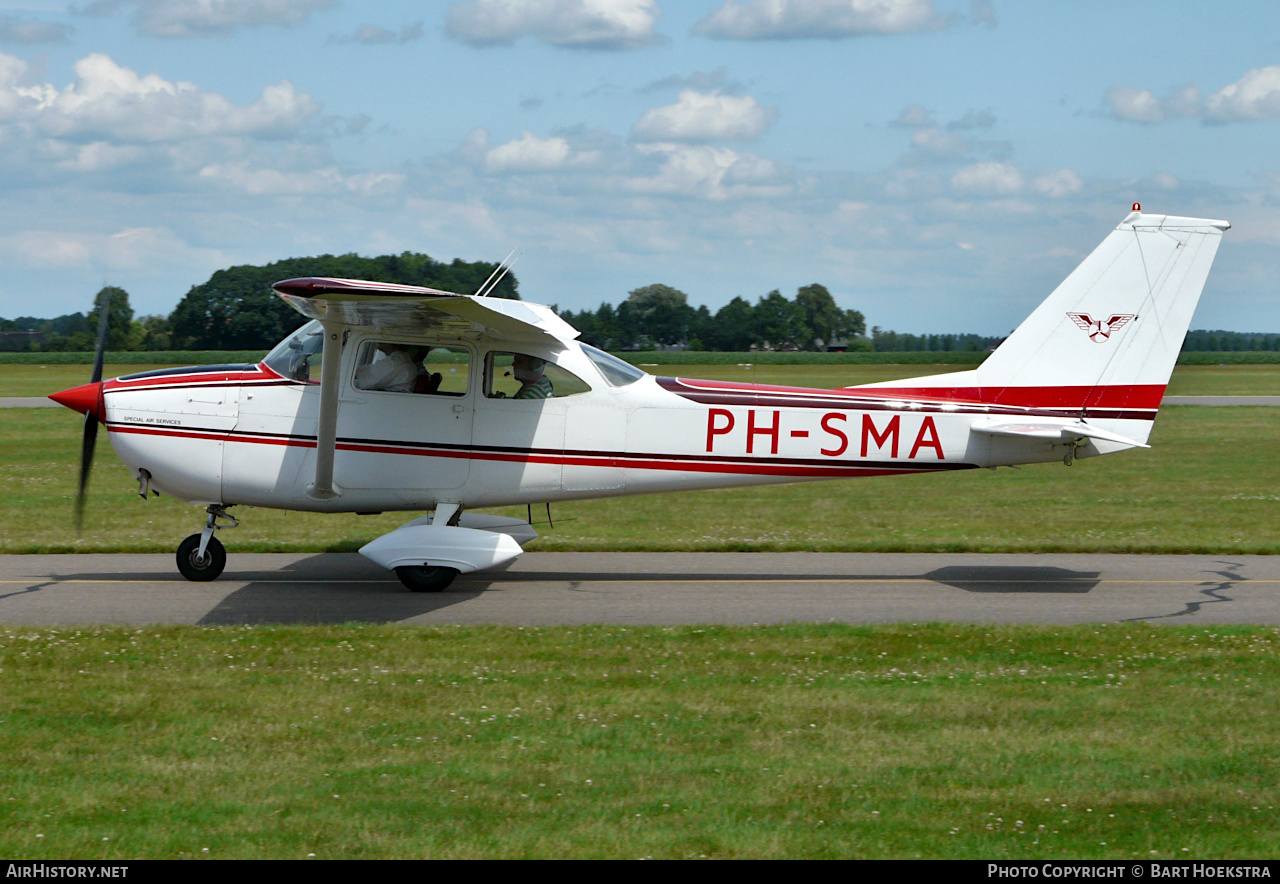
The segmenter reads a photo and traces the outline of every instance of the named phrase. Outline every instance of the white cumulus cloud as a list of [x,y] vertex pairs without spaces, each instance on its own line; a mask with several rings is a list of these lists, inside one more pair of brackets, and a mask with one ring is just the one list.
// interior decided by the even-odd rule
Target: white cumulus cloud
[[1251,69],[1238,81],[1213,94],[1206,100],[1206,118],[1216,122],[1228,122],[1265,119],[1280,117],[1280,65]]
[[1032,180],[1031,185],[1033,190],[1042,195],[1056,199],[1072,195],[1079,192],[1083,187],[1083,181],[1075,172],[1069,169],[1062,169],[1057,171],[1038,176]]
[[32,44],[66,42],[75,30],[68,25],[17,18],[13,16],[0,14],[0,42],[15,44]]
[[213,251],[193,247],[168,228],[126,227],[111,231],[78,231],[31,229],[0,237],[0,256],[8,265],[41,268],[64,268],[68,266],[134,272],[167,264],[208,264],[210,257],[223,261],[226,257]]
[[90,15],[108,15],[129,9],[133,10],[132,23],[142,32],[151,36],[176,38],[229,33],[241,28],[271,25],[282,26],[302,23],[315,11],[334,7],[337,0],[97,0],[83,9]]
[[484,156],[484,165],[488,172],[537,172],[554,170],[565,166],[570,159],[571,148],[567,140],[561,137],[539,138],[526,131],[521,137],[488,150]]
[[457,40],[476,46],[509,44],[523,37],[534,37],[556,46],[592,49],[630,49],[650,45],[659,40],[653,29],[659,13],[655,0],[469,0],[451,5],[445,31]]
[[1154,124],[1177,118],[1199,118],[1210,123],[1228,123],[1280,118],[1280,65],[1250,69],[1237,81],[1226,86],[1203,100],[1200,88],[1188,84],[1159,99],[1151,90],[1121,85],[1112,86],[1104,96],[1112,116],[1123,120]]
[[47,83],[26,83],[27,67],[21,60],[0,54],[0,126],[7,124],[30,128],[45,136],[74,141],[105,141],[117,144],[167,142],[214,137],[277,138],[293,133],[320,110],[316,103],[287,81],[264,88],[260,99],[247,106],[237,106],[220,94],[202,91],[194,83],[168,81],[154,73],[143,76],[96,52],[74,63],[76,81],[61,91]]
[[1010,164],[997,162],[985,162],[971,165],[958,170],[951,180],[952,187],[960,191],[974,193],[980,195],[1009,195],[1020,191],[1024,185],[1024,180],[1020,171]]
[[748,0],[744,2],[728,1],[695,27],[695,32],[706,36],[724,39],[757,40],[809,38],[837,39],[870,35],[900,34],[941,29],[954,24],[954,17],[938,13],[931,0]]
[[369,173],[346,175],[331,167],[308,170],[285,170],[266,168],[257,168],[242,164],[212,164],[202,169],[199,174],[202,179],[221,182],[249,195],[300,196],[347,194],[368,197],[384,195],[398,191],[403,184],[405,176],[395,173]]
[[788,192],[788,187],[779,181],[779,171],[773,162],[753,154],[705,145],[656,144],[639,147],[640,153],[662,157],[662,165],[654,175],[628,179],[625,183],[626,188],[636,192],[721,200],[733,197],[758,197],[779,196]]
[[972,151],[972,144],[969,139],[952,133],[945,133],[935,128],[921,128],[913,132],[911,140],[912,147],[921,156],[936,159],[951,158],[961,156]]
[[401,44],[421,39],[424,35],[423,22],[417,21],[400,28],[398,32],[374,24],[363,24],[348,34],[334,34],[327,42],[331,44],[351,44],[374,45]]
[[676,104],[649,109],[634,127],[634,136],[640,141],[672,141],[748,140],[760,137],[772,123],[776,115],[776,110],[763,108],[753,97],[726,95],[718,92],[702,93],[689,89],[681,92]]
[[898,118],[890,123],[891,126],[899,128],[937,128],[932,115],[923,105],[914,104],[903,109]]
[[1117,85],[1110,88],[1105,95],[1105,100],[1110,107],[1111,116],[1124,120],[1152,124],[1175,118],[1195,117],[1201,113],[1200,89],[1190,84],[1172,92],[1163,98],[1157,98],[1153,92],[1123,85]]

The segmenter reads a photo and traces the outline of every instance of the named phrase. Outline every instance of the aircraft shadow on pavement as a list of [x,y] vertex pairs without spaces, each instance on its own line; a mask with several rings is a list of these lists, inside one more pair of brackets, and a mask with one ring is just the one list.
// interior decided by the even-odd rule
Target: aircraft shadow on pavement
[[[203,625],[286,623],[309,624],[356,622],[393,623],[435,612],[478,598],[499,583],[518,587],[522,583],[566,583],[572,586],[595,583],[621,583],[658,579],[675,584],[708,580],[749,582],[789,577],[758,573],[635,573],[596,571],[553,572],[520,570],[516,563],[459,578],[451,587],[441,593],[415,593],[407,591],[392,574],[358,557],[348,557],[336,568],[333,554],[322,554],[303,559],[282,570],[254,575],[227,575],[250,582],[221,601],[199,621]],[[1100,583],[1100,572],[1049,567],[993,566],[947,566],[917,577],[975,593],[1086,594]],[[799,584],[847,580],[899,580],[908,575],[808,574],[791,577]],[[338,572],[344,582],[333,583]]]
[[393,574],[357,555],[342,555],[342,562],[335,562],[336,554],[319,554],[298,561],[280,570],[246,574],[227,573],[223,579],[249,580],[246,585],[228,595],[199,620],[199,625],[384,623],[399,622],[446,608],[477,597],[486,587],[460,581],[442,593],[417,593],[407,590]]
[[928,579],[969,592],[982,593],[1055,594],[1064,593],[1085,594],[1099,585],[1101,574],[1097,571],[1075,571],[1059,567],[1039,566],[1006,566],[978,565],[974,566],[949,566],[937,569],[924,575]]
[[[517,563],[461,577],[441,593],[413,593],[404,588],[392,574],[355,554],[326,553],[300,559],[283,568],[229,570],[222,579],[244,584],[224,597],[196,622],[202,625],[381,623],[403,622],[476,599],[489,592],[518,591],[522,584],[553,583],[568,584],[571,589],[603,583],[630,583],[660,580],[677,586],[708,581],[750,583],[764,581],[793,580],[797,585],[852,581],[872,583],[879,581],[926,580],[972,593],[1086,594],[1100,583],[1100,572],[1049,567],[984,565],[943,567],[924,574],[827,573],[799,575],[719,572],[641,573],[599,570],[553,571],[522,570]],[[66,574],[58,579],[170,582],[193,589],[214,584],[190,584],[177,574],[140,573]]]
[[[711,579],[722,582],[739,581],[749,583],[765,580],[788,580],[800,585],[853,581],[869,583],[908,580],[926,580],[977,593],[1022,593],[1037,594],[1060,593],[1088,593],[1101,582],[1101,571],[1077,571],[1056,567],[980,565],[974,566],[948,566],[920,575],[903,574],[832,573],[791,575],[754,572],[749,573],[703,572],[637,574],[626,572],[566,572],[521,571],[516,562],[502,579],[503,583],[536,582],[559,582],[574,585],[588,583],[627,583],[645,580],[662,580],[673,584],[702,582]],[[477,573],[469,578],[474,582],[486,575]]]

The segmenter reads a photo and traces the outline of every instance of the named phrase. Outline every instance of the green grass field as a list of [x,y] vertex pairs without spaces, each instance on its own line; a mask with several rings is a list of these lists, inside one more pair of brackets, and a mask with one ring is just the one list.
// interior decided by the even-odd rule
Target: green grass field
[[929,625],[867,628],[841,626],[634,628],[602,626],[544,629],[374,627],[0,629],[0,674],[5,690],[0,747],[0,855],[28,858],[729,858],[1234,859],[1274,857],[1278,850],[1280,667],[1276,629],[1156,627],[1004,628]]

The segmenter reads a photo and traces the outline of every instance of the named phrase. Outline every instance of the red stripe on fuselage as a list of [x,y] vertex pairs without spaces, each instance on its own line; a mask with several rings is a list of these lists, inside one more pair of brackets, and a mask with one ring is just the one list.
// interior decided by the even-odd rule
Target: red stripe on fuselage
[[[856,409],[868,406],[901,408],[898,403],[910,403],[915,411],[932,409],[957,413],[1001,413],[1034,414],[1041,411],[1047,416],[1062,411],[1077,412],[1086,406],[1095,416],[1152,418],[1166,390],[1164,385],[1061,386],[980,388],[976,387],[937,388],[929,387],[852,387],[829,390],[678,378],[659,377],[656,381],[665,389],[688,400],[704,404],[754,406],[758,407]],[[1098,409],[1116,413],[1100,415]]]
[[888,388],[846,388],[858,395],[897,400],[904,398],[975,404],[991,404],[1031,408],[1108,408],[1158,409],[1164,394],[1166,385],[1140,385],[1076,386],[932,388],[898,387]]
[[[718,458],[702,455],[681,456],[606,452],[565,452],[522,450],[451,449],[408,445],[392,442],[338,440],[336,450],[421,457],[432,457],[484,461],[626,468],[661,471],[783,476],[802,478],[843,478],[909,474],[972,468],[969,464],[919,463],[909,467],[884,465],[881,461],[860,465],[845,462],[819,463],[800,460],[776,461]],[[231,443],[316,448],[315,438],[240,434],[233,431],[211,431],[109,423],[108,432],[221,441]]]

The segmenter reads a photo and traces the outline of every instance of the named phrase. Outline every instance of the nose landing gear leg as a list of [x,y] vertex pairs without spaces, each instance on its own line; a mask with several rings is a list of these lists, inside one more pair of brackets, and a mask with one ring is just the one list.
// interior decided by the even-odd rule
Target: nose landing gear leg
[[[194,534],[185,539],[178,547],[176,557],[178,569],[187,580],[202,582],[215,580],[222,572],[226,563],[226,550],[213,534],[219,528],[232,528],[238,526],[238,520],[226,512],[226,507],[219,505],[210,505],[207,509],[208,516],[205,527],[200,534]],[[227,519],[227,524],[219,524],[219,519]]]

